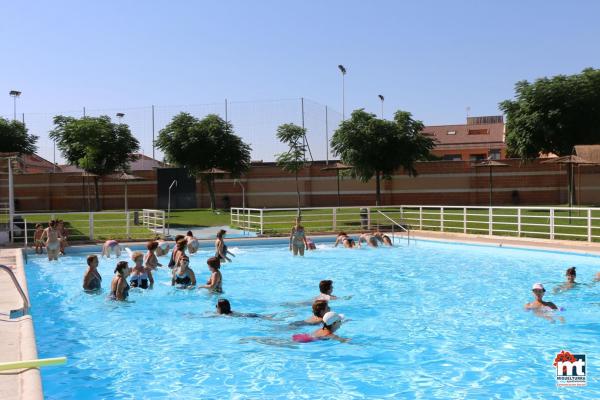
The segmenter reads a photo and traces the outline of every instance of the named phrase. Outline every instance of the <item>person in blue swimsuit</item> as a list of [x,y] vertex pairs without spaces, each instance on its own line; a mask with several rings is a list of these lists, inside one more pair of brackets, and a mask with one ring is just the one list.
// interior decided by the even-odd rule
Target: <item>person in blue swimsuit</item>
[[172,280],[171,282],[172,286],[178,286],[179,288],[192,289],[196,286],[196,280],[194,271],[189,267],[189,256],[184,255],[179,258],[178,263],[172,272]]
[[151,269],[144,266],[144,257],[143,253],[139,251],[133,252],[131,257],[135,264],[135,265],[132,269],[130,276],[130,283],[131,287],[138,287],[142,289],[146,289],[153,286],[154,281]]
[[292,251],[294,256],[298,255],[304,256],[305,247],[306,248],[310,247],[308,245],[304,228],[301,224],[301,218],[299,215],[296,219],[295,224],[292,228],[290,235],[289,242],[289,250]]
[[111,287],[110,298],[114,300],[123,301],[127,300],[130,286],[127,283],[127,278],[130,273],[130,269],[127,261],[119,261],[114,271],[115,275],[111,283]]

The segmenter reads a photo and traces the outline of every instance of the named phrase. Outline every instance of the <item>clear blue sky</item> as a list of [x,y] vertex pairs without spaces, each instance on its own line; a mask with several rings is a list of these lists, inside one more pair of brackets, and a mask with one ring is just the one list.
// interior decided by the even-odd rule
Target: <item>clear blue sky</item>
[[[224,98],[241,101],[306,98],[341,111],[341,80],[337,65],[346,65],[346,110],[363,107],[379,114],[380,104],[376,94],[384,94],[387,117],[393,110],[406,109],[427,124],[462,123],[467,105],[471,107],[471,115],[497,115],[499,101],[512,97],[515,81],[550,75],[576,73],[587,67],[600,67],[600,2],[596,1],[393,1],[126,1],[54,1],[3,1],[0,6],[0,115],[12,116],[12,101],[7,92],[16,88],[24,93],[18,101],[18,113],[41,113],[46,116],[86,108],[116,110],[156,105],[220,104],[196,109],[208,112],[221,107]],[[244,138],[254,144],[254,158],[272,159],[272,154],[282,149],[275,142],[271,126],[265,120],[286,120],[288,113],[275,107],[257,117],[261,122],[241,122]],[[32,133],[40,135],[41,154],[50,157],[43,123],[31,124]],[[147,154],[149,150],[147,116],[142,124],[136,121]]]

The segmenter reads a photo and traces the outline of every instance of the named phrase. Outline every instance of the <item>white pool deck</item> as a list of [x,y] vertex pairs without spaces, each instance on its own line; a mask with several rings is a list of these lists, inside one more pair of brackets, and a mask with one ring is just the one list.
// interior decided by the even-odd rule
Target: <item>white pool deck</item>
[[[22,301],[10,278],[6,272],[0,270],[0,362],[28,360],[37,358],[37,353],[32,319],[29,315],[14,319],[9,318],[11,310],[22,308]],[[433,232],[429,231],[415,231],[411,234],[411,238],[417,239],[478,244],[485,245],[568,252],[596,256],[600,257],[600,243],[523,238],[472,235],[466,234]],[[36,368],[11,371],[0,372],[0,399],[5,400],[34,400],[43,399],[40,370]],[[0,249],[0,263],[11,267],[23,289],[28,297],[25,273],[25,266],[22,249]],[[262,238],[232,239],[228,240],[228,244],[240,244],[259,241],[266,243],[286,241],[286,238]],[[335,239],[334,234],[320,238],[328,238]],[[70,368],[66,365],[48,368]],[[201,241],[210,244],[212,240]]]

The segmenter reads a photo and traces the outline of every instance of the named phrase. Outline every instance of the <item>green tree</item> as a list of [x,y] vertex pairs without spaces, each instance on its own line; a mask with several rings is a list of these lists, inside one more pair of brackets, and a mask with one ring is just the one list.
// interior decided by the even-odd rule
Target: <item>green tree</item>
[[595,144],[600,142],[600,70],[584,69],[582,73],[568,76],[563,75],[539,79],[532,83],[521,81],[515,85],[515,99],[501,102],[500,109],[507,115],[506,133],[507,152],[509,156],[524,158],[535,158],[541,153],[554,153],[561,156],[571,154],[575,144]]
[[127,124],[114,124],[108,116],[75,118],[60,115],[54,117],[54,129],[50,132],[50,136],[56,143],[57,147],[67,162],[95,175],[94,180],[96,199],[96,209],[100,210],[100,203],[98,187],[99,178],[120,171],[128,171],[130,162],[136,160],[135,152],[139,150],[139,142],[132,134]]
[[292,123],[281,125],[278,127],[276,135],[280,142],[288,145],[288,152],[276,154],[276,159],[277,165],[287,172],[293,173],[295,177],[297,196],[297,202],[298,216],[300,216],[300,194],[298,180],[298,175],[305,165],[305,155],[306,147],[304,144],[304,138],[306,134],[306,129]]
[[378,119],[375,115],[360,109],[353,112],[350,119],[342,122],[332,137],[331,146],[335,155],[340,157],[342,162],[353,166],[353,175],[366,182],[376,176],[376,205],[380,205],[380,179],[390,179],[395,170],[401,167],[405,169],[411,177],[416,175],[415,162],[427,158],[434,145],[434,140],[420,133],[424,127],[421,121],[414,120],[409,112],[399,111],[395,113],[393,121]]
[[[202,171],[214,168],[225,170],[233,177],[238,177],[249,169],[251,161],[251,147],[234,133],[233,126],[215,114],[211,114],[200,120],[187,113],[182,112],[174,117],[170,123],[160,131],[155,145],[164,152],[166,161],[187,169],[192,176],[198,176]],[[210,194],[211,208],[215,210],[214,174],[202,174],[202,179],[207,185]]]
[[28,130],[24,124],[15,120],[10,121],[0,117],[0,152],[5,153],[32,154],[37,150],[36,143],[39,137],[28,134]]

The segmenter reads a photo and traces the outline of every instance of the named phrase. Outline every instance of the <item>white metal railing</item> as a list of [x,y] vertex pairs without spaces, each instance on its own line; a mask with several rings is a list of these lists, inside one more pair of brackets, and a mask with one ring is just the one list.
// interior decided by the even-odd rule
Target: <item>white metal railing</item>
[[149,238],[164,232],[164,210],[142,210],[142,212],[136,211],[130,211],[124,212],[120,211],[84,212],[60,212],[38,213],[16,213],[13,222],[13,241],[22,242],[26,245],[31,244],[35,235],[36,225],[40,224],[43,228],[47,228],[49,220],[63,220],[68,234],[68,241],[80,241],[112,239],[142,239]]
[[[532,237],[554,239],[600,241],[600,208],[569,207],[543,207],[539,206],[523,207],[448,206],[430,205],[398,205],[400,206],[362,207],[307,207],[301,208],[304,226],[309,230],[315,232],[361,231],[390,226],[388,219],[413,229],[476,234]],[[297,208],[231,208],[231,225],[262,234],[287,234],[290,229],[297,214]]]
[[[8,267],[4,265],[0,265],[0,270],[3,270],[9,274],[14,285],[22,299],[23,306],[20,310],[16,310],[21,312],[15,316],[20,316],[27,315],[29,312],[30,306],[29,301],[22,288],[15,276],[12,270]],[[11,311],[11,318],[13,315]]]
[[[388,216],[383,212],[381,210],[377,210],[377,212],[393,223],[392,226],[392,238],[394,238],[395,232],[395,227],[399,227],[402,231],[407,233],[407,244],[410,245],[410,228],[407,226],[401,224]],[[392,242],[393,244],[393,239]]]

